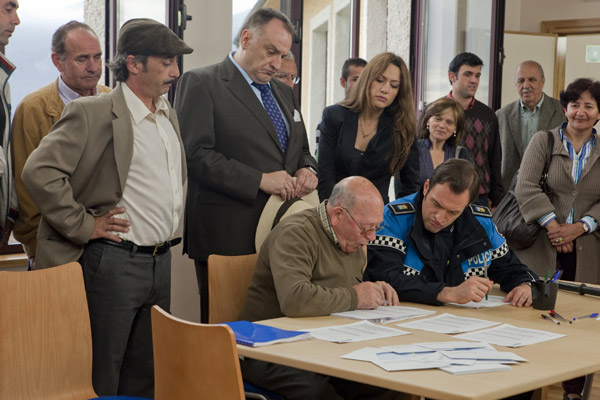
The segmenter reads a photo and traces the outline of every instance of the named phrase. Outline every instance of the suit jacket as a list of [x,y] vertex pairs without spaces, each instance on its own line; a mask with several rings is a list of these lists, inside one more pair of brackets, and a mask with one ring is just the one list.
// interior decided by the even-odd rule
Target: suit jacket
[[[15,186],[20,209],[18,218],[15,224],[13,231],[15,238],[23,244],[29,257],[35,256],[35,252],[37,244],[37,230],[41,216],[23,183],[21,176],[24,165],[30,154],[39,144],[42,138],[48,134],[53,124],[60,119],[64,104],[59,95],[58,80],[28,95],[21,102],[14,113],[12,132],[15,179]],[[105,93],[110,92],[110,88],[102,85],[97,86],[98,93]]]
[[[499,124],[499,129],[502,151],[502,160],[501,173],[504,190],[508,191],[512,178],[520,166],[523,156],[521,128],[520,99],[496,111]],[[555,128],[559,126],[566,121],[562,107],[558,100],[544,94],[544,100],[540,109],[539,121],[537,130],[547,130]]]
[[[85,97],[73,101],[66,106],[61,118],[31,154],[24,167],[22,178],[42,215],[38,233],[38,240],[36,256],[36,269],[46,268],[78,260],[93,231],[94,217],[103,215],[116,206],[123,194],[133,154],[133,130],[130,114],[120,84],[113,92],[95,97]],[[169,118],[179,138],[178,120],[174,110],[170,109]],[[185,162],[182,156],[182,173],[185,180]],[[151,186],[150,190],[161,190]]]
[[256,252],[254,244],[256,227],[269,195],[258,188],[263,173],[285,170],[292,176],[300,168],[310,166],[316,169],[316,163],[310,154],[306,132],[297,103],[290,88],[275,79],[271,81],[272,91],[290,126],[290,131],[286,154],[282,152],[275,129],[266,111],[243,76],[227,56],[223,62],[185,72],[178,83],[175,105],[180,121],[180,127],[186,153],[189,175],[184,231],[184,252],[194,259],[206,260],[209,254],[237,255]]
[[[358,129],[358,113],[354,112],[343,106],[337,104],[324,108],[320,129],[321,133],[319,143],[319,197],[321,201],[329,197],[335,184],[346,177],[356,175],[362,176],[370,180],[378,189],[385,203],[389,202],[389,189],[391,176],[390,167],[391,152],[393,144],[392,131],[392,118],[386,111],[381,115],[378,122],[377,131],[370,141],[363,155],[357,168],[355,168],[352,161]],[[415,138],[407,159],[399,174],[402,184],[400,188],[401,195],[407,195],[419,190],[419,150]]]

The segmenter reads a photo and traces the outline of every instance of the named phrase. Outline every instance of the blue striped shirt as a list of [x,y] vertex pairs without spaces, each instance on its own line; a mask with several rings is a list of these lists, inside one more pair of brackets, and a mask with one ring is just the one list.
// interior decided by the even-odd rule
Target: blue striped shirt
[[[593,150],[597,136],[596,130],[592,128],[592,136],[582,147],[579,152],[576,152],[570,140],[565,134],[567,123],[564,123],[559,130],[559,135],[563,145],[573,162],[572,164],[571,175],[576,185],[577,184],[588,161]],[[583,222],[589,228],[588,232],[591,232],[597,229],[598,225],[597,221],[590,216],[584,216],[579,221]],[[545,226],[550,222],[556,218],[556,214],[553,211],[537,220],[540,225]],[[574,209],[572,208],[565,222],[570,224],[574,223]]]

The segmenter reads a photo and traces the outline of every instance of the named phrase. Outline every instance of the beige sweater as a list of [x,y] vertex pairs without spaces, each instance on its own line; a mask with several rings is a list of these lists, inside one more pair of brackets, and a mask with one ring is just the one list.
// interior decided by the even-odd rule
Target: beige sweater
[[336,245],[335,239],[322,223],[318,209],[324,210],[324,202],[317,208],[309,209],[286,218],[272,231],[262,246],[252,280],[239,319],[253,321],[285,316],[292,317],[318,316],[356,309],[358,301],[357,292],[351,287],[357,284],[357,278],[362,279],[362,270],[366,260],[363,250],[347,254]]
[[[563,145],[557,129],[552,130],[555,138],[547,182],[553,193],[552,202],[541,189],[538,183],[543,169],[548,139],[545,131],[536,132],[527,148],[522,161],[515,192],[523,216],[526,222],[536,221],[543,216],[553,212],[557,215],[557,222],[564,223],[571,209],[574,208],[574,222],[587,215],[600,222],[600,139],[596,139],[595,146],[578,183],[575,184],[571,174],[572,161]],[[600,233],[598,229],[592,233],[581,236],[575,240],[577,257],[576,281],[600,284]],[[514,250],[520,260],[539,275],[544,276],[547,270],[554,270],[556,263],[556,250],[547,237],[546,230],[542,229],[533,245],[529,249]]]

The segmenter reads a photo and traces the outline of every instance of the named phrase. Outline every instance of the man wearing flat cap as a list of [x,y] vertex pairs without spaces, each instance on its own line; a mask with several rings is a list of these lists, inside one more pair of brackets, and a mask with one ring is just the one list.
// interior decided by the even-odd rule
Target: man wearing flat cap
[[62,117],[27,160],[22,177],[42,216],[39,228],[35,268],[47,268],[78,260],[82,266],[90,314],[93,348],[93,385],[99,396],[120,395],[153,397],[153,367],[150,310],[155,303],[168,311],[170,300],[170,247],[176,243],[175,234],[182,210],[182,185],[187,174],[176,114],[163,96],[180,75],[175,56],[191,53],[192,49],[164,25],[149,19],[134,19],[125,23],[120,31],[116,58],[111,67],[119,84],[111,93],[74,100],[65,107]]

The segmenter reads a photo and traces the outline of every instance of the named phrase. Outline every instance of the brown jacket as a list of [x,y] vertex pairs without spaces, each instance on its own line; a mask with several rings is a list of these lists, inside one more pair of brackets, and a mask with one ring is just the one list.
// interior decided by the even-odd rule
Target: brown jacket
[[343,252],[334,241],[331,231],[321,222],[325,212],[325,204],[321,203],[319,207],[306,210],[290,216],[281,221],[268,236],[261,248],[257,263],[239,319],[253,321],[281,317],[302,317],[328,315],[335,312],[354,310],[358,304],[358,295],[353,287],[362,276],[363,267],[366,261],[365,253],[361,250],[351,253]]
[[[130,113],[124,98],[122,87],[118,85],[112,93],[77,99],[66,106],[61,118],[30,156],[25,165],[22,176],[24,182],[41,213],[42,217],[39,227],[35,266],[38,270],[78,260],[93,231],[94,217],[103,215],[116,206],[123,193],[133,154],[133,130]],[[169,118],[178,136],[179,130],[176,112],[170,107]],[[182,174],[184,184],[186,175],[185,160],[182,156]],[[161,190],[150,186],[150,190]]]
[[[571,174],[572,161],[559,137],[558,128],[552,130],[555,138],[547,182],[553,193],[552,202],[538,184],[545,161],[547,144],[547,134],[543,131],[537,132],[533,137],[525,152],[521,166],[515,191],[522,214],[526,222],[532,222],[554,211],[559,223],[564,223],[571,209],[574,208],[574,222],[587,215],[600,222],[600,140],[596,139],[593,151],[583,171],[579,182],[575,184]],[[577,257],[576,281],[600,284],[600,269],[597,264],[600,257],[600,230],[579,237],[575,240]],[[546,230],[542,229],[531,248],[514,251],[522,262],[539,275],[544,276],[548,270],[555,270],[557,251],[547,238]]]
[[[19,216],[15,224],[13,231],[15,238],[23,244],[28,257],[34,257],[37,243],[37,231],[41,217],[40,213],[30,196],[21,178],[24,165],[31,152],[37,148],[42,138],[46,136],[54,123],[60,119],[64,106],[58,92],[58,80],[28,95],[21,101],[14,114],[12,130],[13,156],[16,189],[20,210]],[[99,84],[97,93],[105,93],[110,92],[110,88]]]

